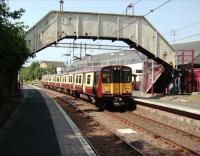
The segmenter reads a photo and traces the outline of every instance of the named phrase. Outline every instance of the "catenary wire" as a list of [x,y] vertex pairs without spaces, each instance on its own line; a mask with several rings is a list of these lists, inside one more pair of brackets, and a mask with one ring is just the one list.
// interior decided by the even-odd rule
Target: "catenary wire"
[[[171,1],[173,0],[169,0],[165,2],[155,8],[151,10],[145,14],[144,14],[143,18],[144,17],[150,14],[151,13],[152,13],[157,10],[159,9]],[[137,19],[135,20],[134,20],[128,24],[116,31],[111,35],[117,34],[116,33],[121,31],[126,28],[130,25],[136,22],[138,19]],[[98,43],[98,44],[102,42],[102,40],[96,43]],[[136,4],[138,2],[137,0]]]

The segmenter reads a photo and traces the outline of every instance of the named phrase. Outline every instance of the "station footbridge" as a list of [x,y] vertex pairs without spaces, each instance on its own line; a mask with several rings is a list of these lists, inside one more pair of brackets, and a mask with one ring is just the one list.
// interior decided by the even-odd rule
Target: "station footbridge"
[[66,38],[78,39],[109,40],[116,41],[116,40],[125,42],[131,47],[129,48],[134,48],[146,55],[157,62],[162,64],[166,67],[175,67],[175,51],[171,46],[164,38],[148,21],[144,16],[140,16],[119,14],[94,13],[80,12],[51,11],[38,22],[27,32],[25,37],[27,42],[27,44],[33,54]]

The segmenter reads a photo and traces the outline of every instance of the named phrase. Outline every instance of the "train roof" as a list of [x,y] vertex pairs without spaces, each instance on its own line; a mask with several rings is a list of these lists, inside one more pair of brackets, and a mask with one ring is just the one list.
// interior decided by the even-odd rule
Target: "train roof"
[[87,72],[101,71],[103,68],[112,67],[126,67],[131,68],[129,66],[123,65],[104,65],[106,66],[98,67],[85,68],[71,72],[59,74],[48,74],[43,76],[54,76],[67,75],[80,73]]
[[102,67],[92,67],[90,68],[85,68],[81,69],[71,72],[69,72],[69,74],[73,74],[85,72],[89,72],[100,71]]
[[131,68],[129,66],[123,65],[119,64],[121,65],[116,64],[118,65],[107,65],[102,67],[102,68],[111,67],[126,67]]

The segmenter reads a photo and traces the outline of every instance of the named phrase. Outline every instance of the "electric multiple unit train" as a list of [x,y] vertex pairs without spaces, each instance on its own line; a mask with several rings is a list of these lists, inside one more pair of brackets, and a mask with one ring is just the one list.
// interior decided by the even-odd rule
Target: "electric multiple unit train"
[[98,106],[103,108],[107,105],[110,105],[112,107],[119,107],[127,105],[131,105],[132,101],[131,97],[132,95],[132,71],[130,67],[122,65],[108,65],[108,66],[86,69],[78,71],[65,73],[64,74],[44,75],[42,78],[42,83],[44,87],[64,92],[68,94],[73,95],[77,97],[82,97],[90,100],[95,102]]

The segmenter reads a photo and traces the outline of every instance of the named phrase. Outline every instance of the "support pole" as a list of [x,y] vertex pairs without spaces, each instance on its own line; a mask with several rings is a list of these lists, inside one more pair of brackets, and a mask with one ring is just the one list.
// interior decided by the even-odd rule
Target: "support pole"
[[155,61],[151,60],[152,66],[152,86],[151,93],[153,97],[154,94],[154,62]]

